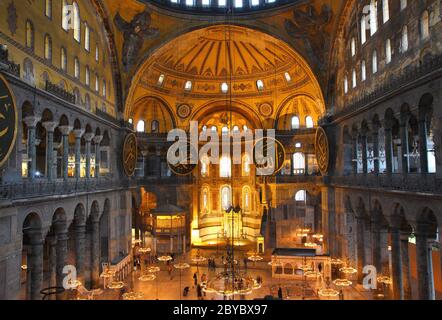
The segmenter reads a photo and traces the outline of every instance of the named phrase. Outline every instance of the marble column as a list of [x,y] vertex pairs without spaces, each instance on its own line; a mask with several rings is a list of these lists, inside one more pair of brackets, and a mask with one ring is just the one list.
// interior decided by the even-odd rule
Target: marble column
[[393,144],[392,129],[390,128],[385,128],[385,145],[386,165],[386,170],[387,174],[391,174],[393,171]]
[[357,239],[357,267],[359,274],[359,275],[358,279],[361,283],[365,275],[361,272],[366,264],[366,259],[364,250],[365,248],[364,244],[365,240],[364,233],[365,219],[362,217],[356,217]]
[[381,237],[381,233],[380,226],[379,217],[375,217],[379,214],[377,211],[373,211],[372,215],[374,216],[374,217],[371,224],[372,228],[372,238],[373,260],[373,264],[376,268],[378,273],[381,274],[382,272],[382,266]]
[[365,134],[361,136],[362,152],[363,171],[364,175],[368,173],[368,158],[367,151],[368,153],[367,142],[367,138],[366,134]]
[[99,270],[100,256],[100,245],[99,220],[92,220],[91,222],[92,226],[91,243],[91,276],[92,284],[93,288],[98,288],[100,284]]
[[49,182],[52,182],[54,179],[54,170],[53,172],[54,160],[53,154],[54,146],[54,131],[57,125],[55,122],[45,122],[41,125],[46,129],[46,176]]
[[99,179],[100,175],[100,171],[101,153],[101,147],[100,145],[103,139],[103,136],[95,136],[93,140],[95,145],[95,178],[98,179]]
[[421,173],[428,173],[428,155],[427,134],[427,124],[425,118],[419,120],[419,129],[418,127],[419,133],[420,161]]
[[49,248],[49,286],[52,287],[56,287],[56,248],[57,240],[55,236],[51,235],[47,237]]
[[[55,229],[55,234],[57,239],[56,250],[56,279],[57,287],[63,287],[63,280],[66,275],[62,272],[67,263],[68,245],[67,247],[68,233],[67,228],[65,222],[59,222],[54,225]],[[62,300],[65,294],[57,294],[57,300]]]
[[416,235],[416,253],[418,281],[418,288],[419,300],[430,300],[434,299],[433,290],[432,258],[428,238],[428,233],[424,230],[419,230],[418,226],[418,232]]
[[84,130],[80,129],[76,129],[74,130],[75,140],[75,177],[78,181],[81,177],[81,138],[84,134]]
[[68,180],[68,171],[69,151],[69,135],[72,130],[72,128],[68,126],[61,126],[59,128],[62,134],[63,155],[62,162],[63,176],[63,180],[66,181]]
[[409,157],[408,132],[408,128],[407,123],[401,123],[400,127],[401,145],[401,153],[402,169],[402,173],[404,174],[408,174],[409,172]]
[[399,228],[395,225],[391,230],[391,246],[392,268],[393,292],[393,296],[395,300],[404,300],[403,280],[402,276],[403,272],[402,264],[401,249],[401,236]]
[[84,273],[85,257],[85,253],[86,231],[86,226],[83,224],[78,224],[80,225],[75,225],[75,252],[76,260],[77,278],[82,281],[83,284],[84,282]]
[[354,137],[352,139],[352,170],[354,175],[357,175],[358,171],[358,158],[357,143],[357,139],[358,138]]
[[43,280],[43,241],[42,236],[40,231],[29,231],[27,234],[29,238],[29,250],[27,254],[29,273],[30,279],[27,280],[30,281],[30,291],[29,295],[31,300],[41,300],[41,296],[40,292],[42,288]]
[[35,179],[36,169],[36,126],[37,124],[40,120],[40,118],[34,116],[30,116],[23,119],[24,123],[27,125],[28,131],[28,160],[29,158],[28,167],[28,178],[31,180]]
[[401,233],[400,240],[401,241],[400,246],[401,251],[402,269],[403,292],[404,298],[406,300],[412,300],[411,281],[410,267],[409,250],[409,238],[410,234],[408,233]]
[[380,169],[379,150],[379,138],[378,129],[375,129],[372,136],[373,142],[373,146],[374,168],[374,172],[375,174],[379,174]]
[[84,137],[86,144],[86,151],[85,149],[86,157],[86,179],[90,179],[91,175],[91,144],[93,137],[94,139],[94,134],[92,133],[86,133],[85,132]]

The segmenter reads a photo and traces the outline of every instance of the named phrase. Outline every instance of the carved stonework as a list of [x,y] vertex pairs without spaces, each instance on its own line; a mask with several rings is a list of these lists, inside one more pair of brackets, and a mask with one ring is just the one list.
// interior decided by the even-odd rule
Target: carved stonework
[[316,134],[315,141],[315,148],[317,161],[320,171],[323,176],[327,175],[329,166],[329,144],[327,135],[323,128],[319,127]]
[[15,5],[13,1],[11,1],[7,8],[7,18],[8,28],[11,33],[14,36],[16,34],[17,30],[17,13]]
[[137,160],[137,151],[138,153],[137,146],[137,139],[135,135],[133,134],[129,134],[126,138],[124,143],[123,150],[123,167],[125,172],[128,177],[134,176]]

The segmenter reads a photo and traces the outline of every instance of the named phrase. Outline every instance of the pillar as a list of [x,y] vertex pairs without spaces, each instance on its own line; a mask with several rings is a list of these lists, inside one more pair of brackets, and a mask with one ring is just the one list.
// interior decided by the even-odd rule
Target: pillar
[[364,250],[365,246],[364,245],[364,230],[365,220],[362,216],[358,216],[356,217],[357,239],[357,267],[359,274],[358,280],[362,283],[362,281],[364,277],[364,275],[362,271],[365,265],[366,265],[365,261],[366,261]]
[[392,129],[390,128],[385,128],[385,142],[386,162],[386,170],[387,174],[391,174],[393,171],[393,144]]
[[410,234],[408,233],[401,233],[400,244],[401,253],[402,267],[403,294],[405,300],[412,300],[411,281],[410,269],[409,250],[409,238]]
[[374,172],[376,175],[379,174],[380,168],[379,149],[379,139],[378,128],[376,128],[373,133],[372,137],[373,141],[373,148],[374,166]]
[[67,126],[61,126],[59,128],[62,134],[63,155],[62,162],[63,176],[63,180],[66,181],[68,180],[68,171],[69,151],[69,135],[72,129],[71,127]]
[[409,172],[409,159],[408,154],[409,156],[408,135],[408,129],[407,122],[403,122],[400,126],[401,146],[401,153],[402,169],[402,173],[404,174],[408,174]]
[[99,244],[100,240],[99,227],[99,222],[98,218],[96,219],[92,219],[91,224],[92,224],[91,251],[91,276],[92,284],[93,288],[98,288],[100,284],[99,270],[100,256],[99,248],[100,248]]
[[367,150],[368,152],[367,143],[367,138],[366,134],[365,134],[361,136],[362,152],[363,171],[364,175],[368,173],[368,159]]
[[419,120],[419,124],[418,128],[419,132],[419,136],[420,156],[420,161],[421,173],[428,173],[428,156],[427,135],[427,126],[426,119],[424,118]]
[[84,272],[85,256],[85,252],[86,230],[86,226],[83,224],[78,224],[80,225],[75,225],[75,255],[76,257],[75,262],[76,260],[77,278],[80,279],[84,284]]
[[75,140],[75,177],[78,181],[81,177],[81,138],[84,134],[84,130],[79,129],[75,129],[77,130],[74,130]]
[[55,122],[45,122],[44,121],[43,126],[46,130],[46,176],[49,182],[52,182],[54,179],[53,173],[54,160],[53,156],[54,144],[54,131],[57,125]]
[[47,238],[49,246],[49,286],[52,287],[56,287],[56,248],[57,240],[54,234],[47,237]]
[[[62,272],[67,263],[67,258],[68,250],[67,243],[68,237],[66,223],[64,222],[59,222],[54,225],[55,227],[55,233],[57,241],[56,248],[56,281],[57,287],[63,287],[63,280],[66,275]],[[62,300],[65,294],[57,294],[57,300]]]
[[30,300],[40,300],[41,296],[40,292],[42,288],[43,276],[43,241],[42,236],[40,231],[30,231],[26,234],[29,236],[30,245],[29,243],[29,250],[27,255],[29,272],[30,278],[28,281],[30,281]]
[[430,300],[434,299],[433,279],[432,266],[432,258],[428,238],[427,228],[422,226],[418,226],[418,231],[416,235],[416,255],[417,263],[418,285],[418,294],[419,300]]
[[100,171],[101,153],[101,147],[100,145],[103,139],[103,136],[95,136],[93,140],[95,145],[95,178],[98,179],[100,175]]
[[27,125],[28,129],[28,160],[29,158],[28,167],[28,178],[32,181],[35,177],[36,169],[36,125],[40,120],[41,119],[34,116],[31,116],[24,119],[23,120],[26,125]]
[[357,142],[357,137],[353,137],[352,140],[352,170],[354,175],[357,175],[358,171],[357,169],[358,167],[358,161]]
[[94,134],[92,133],[86,133],[84,136],[84,138],[86,142],[86,179],[90,179],[91,175],[91,143],[94,136]]
[[391,246],[392,268],[393,292],[393,298],[396,300],[404,300],[403,276],[402,278],[403,270],[402,266],[401,247],[401,236],[398,224],[395,224],[391,230]]
[[381,240],[381,236],[379,212],[378,213],[375,209],[372,214],[374,217],[372,221],[372,241],[373,257],[373,264],[376,268],[379,274],[383,272],[382,267],[382,263]]

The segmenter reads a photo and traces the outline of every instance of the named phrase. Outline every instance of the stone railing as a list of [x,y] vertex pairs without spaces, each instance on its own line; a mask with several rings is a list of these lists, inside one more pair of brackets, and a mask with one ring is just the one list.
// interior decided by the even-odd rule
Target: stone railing
[[122,125],[120,126],[124,125],[117,119],[113,117],[107,113],[103,111],[102,110],[97,108],[95,111],[95,114],[102,119],[103,119],[119,126]]
[[332,121],[336,119],[350,114],[355,112],[376,100],[395,90],[399,89],[407,84],[417,80],[420,78],[425,76],[442,68],[442,55],[438,55],[427,59],[421,64],[404,68],[399,75],[393,75],[385,82],[378,86],[372,92],[363,92],[357,97],[356,97],[341,110],[337,112],[328,119]]
[[388,174],[377,175],[369,174],[365,175],[361,174],[362,175],[355,175],[335,177],[329,177],[325,178],[325,183],[337,186],[342,186],[360,188],[364,188],[382,190],[428,193],[442,193],[442,178],[437,178],[435,174],[409,174],[405,175],[397,174],[386,175]]
[[0,45],[0,66],[3,66],[6,71],[16,76],[16,77],[20,77],[20,65],[12,62],[7,59],[9,59],[8,54],[8,50],[4,46]]
[[181,185],[192,184],[196,181],[192,175],[187,175],[189,176],[175,176],[167,177],[151,176],[141,177],[137,178],[137,184],[140,186],[148,186],[169,185]]
[[23,199],[28,199],[38,197],[43,197],[63,195],[67,195],[86,192],[94,192],[104,190],[121,188],[123,186],[119,181],[103,179],[96,179],[92,178],[89,180],[84,180],[74,181],[76,180],[50,182],[37,180],[33,182],[28,182],[28,181],[21,183],[0,185],[0,199],[18,200]]
[[75,99],[76,101],[75,95],[60,87],[55,84],[51,83],[50,81],[46,81],[45,88],[46,91],[53,94],[58,97],[70,103],[74,104],[76,103]]

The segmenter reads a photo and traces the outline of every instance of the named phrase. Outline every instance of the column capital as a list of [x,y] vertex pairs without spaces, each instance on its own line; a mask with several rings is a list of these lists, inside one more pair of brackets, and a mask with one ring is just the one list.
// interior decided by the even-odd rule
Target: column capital
[[84,136],[84,140],[85,138],[86,142],[91,142],[95,135],[93,134],[95,133],[85,133]]
[[93,139],[94,143],[96,144],[100,144],[103,139],[103,136],[101,135],[97,136],[96,135]]
[[74,129],[73,132],[75,136],[75,138],[80,139],[81,139],[81,138],[83,135],[85,131],[84,129]]
[[68,136],[72,130],[72,127],[70,126],[60,126],[59,128],[63,136]]
[[29,116],[25,118],[24,117],[23,122],[30,128],[35,128],[37,124],[41,119],[41,117],[33,116]]
[[43,122],[42,125],[48,132],[54,132],[55,128],[57,127],[57,123],[53,121],[45,121],[47,122]]

